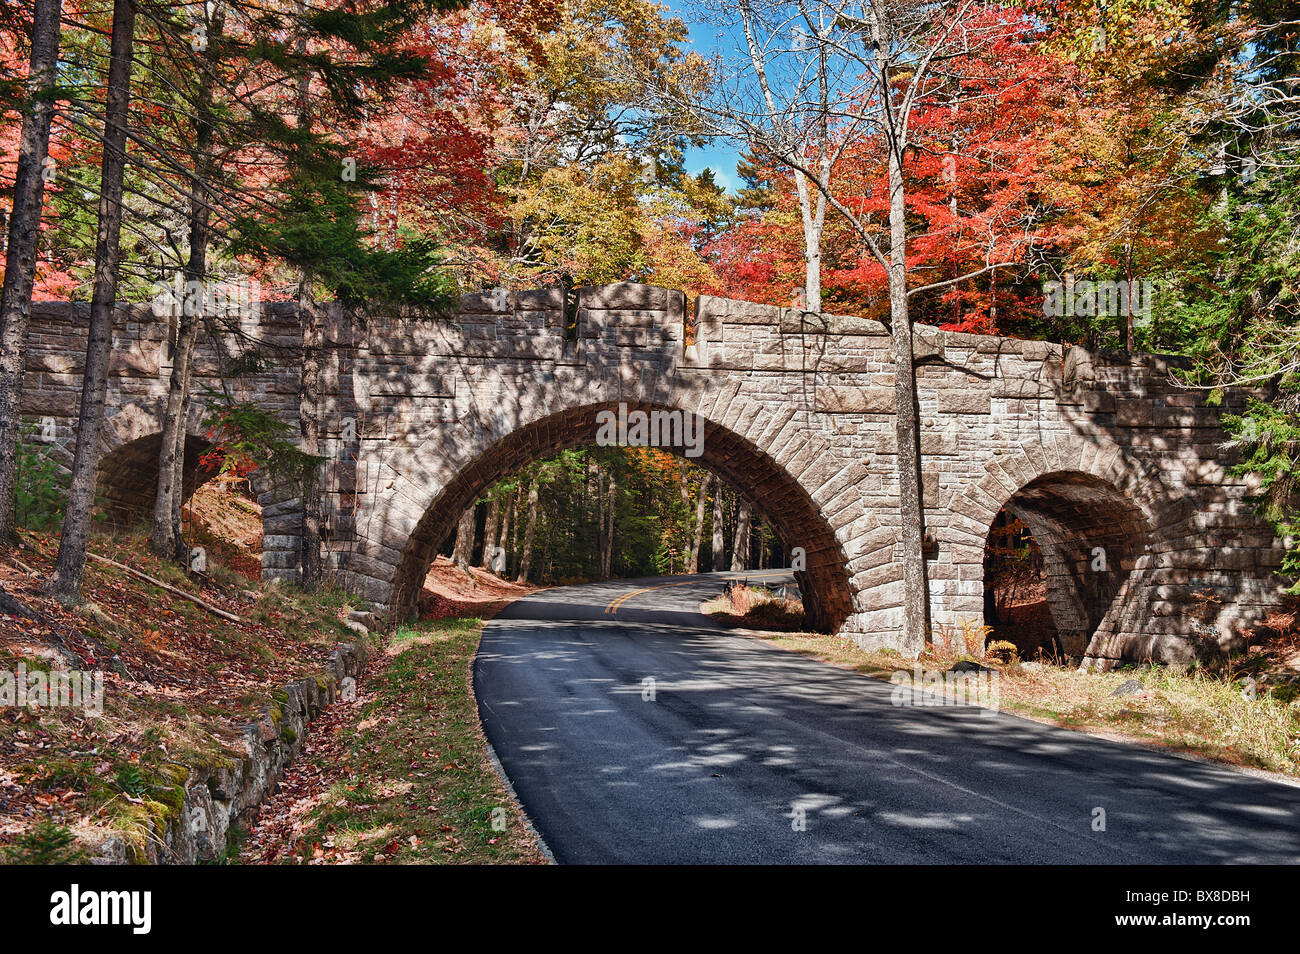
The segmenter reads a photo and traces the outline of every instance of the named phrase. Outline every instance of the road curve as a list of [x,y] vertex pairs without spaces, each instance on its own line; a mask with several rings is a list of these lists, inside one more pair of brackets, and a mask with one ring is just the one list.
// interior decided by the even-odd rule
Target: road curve
[[1300,861],[1300,788],[980,709],[894,707],[890,685],[716,628],[694,608],[720,590],[725,573],[556,588],[515,602],[486,626],[473,673],[484,728],[528,813],[560,863],[1295,863]]

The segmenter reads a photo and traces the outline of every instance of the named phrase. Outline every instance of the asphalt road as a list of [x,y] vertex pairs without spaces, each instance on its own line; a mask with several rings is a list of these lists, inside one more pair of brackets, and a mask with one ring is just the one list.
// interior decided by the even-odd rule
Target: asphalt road
[[516,602],[486,627],[474,670],[482,724],[528,813],[560,863],[1300,863],[1300,788],[972,707],[908,707],[891,705],[892,686],[718,628],[695,611],[700,601],[719,593],[724,574],[561,587]]

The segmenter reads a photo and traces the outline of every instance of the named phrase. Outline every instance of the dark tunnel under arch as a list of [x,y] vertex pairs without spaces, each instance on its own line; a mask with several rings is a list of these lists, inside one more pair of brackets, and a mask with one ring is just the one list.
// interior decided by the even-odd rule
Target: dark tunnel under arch
[[1002,508],[1021,520],[1041,550],[1048,605],[1054,627],[1064,651],[1071,656],[1082,656],[1092,636],[1103,626],[1117,598],[1150,543],[1151,530],[1141,509],[1122,491],[1107,480],[1080,471],[1057,471],[1037,477],[1008,497]]
[[[126,526],[148,519],[152,513],[156,496],[162,434],[153,432],[121,445],[101,458],[98,469],[96,486],[97,506],[106,521],[112,526]],[[187,433],[184,452],[182,499],[187,501],[197,489],[216,475],[216,471],[204,468],[200,459],[212,446],[211,442],[200,436]]]

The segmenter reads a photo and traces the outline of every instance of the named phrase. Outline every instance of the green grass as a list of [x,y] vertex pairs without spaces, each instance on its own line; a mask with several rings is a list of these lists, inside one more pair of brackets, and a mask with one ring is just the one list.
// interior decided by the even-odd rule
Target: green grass
[[416,623],[393,634],[381,664],[364,679],[365,701],[359,718],[340,728],[342,753],[328,750],[315,757],[325,771],[341,757],[347,768],[309,813],[295,834],[294,850],[281,856],[283,860],[344,856],[360,862],[438,863],[537,863],[542,860],[535,841],[508,796],[488,757],[471,686],[470,669],[484,622],[479,618],[455,618]]

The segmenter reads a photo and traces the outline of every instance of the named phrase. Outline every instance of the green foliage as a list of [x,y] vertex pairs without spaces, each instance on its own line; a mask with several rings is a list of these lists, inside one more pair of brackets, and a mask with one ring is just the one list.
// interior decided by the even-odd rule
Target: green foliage
[[[527,493],[535,478],[540,484],[531,578],[542,583],[576,582],[600,578],[602,550],[612,545],[611,574],[621,578],[682,572],[694,535],[694,507],[706,471],[690,463],[687,467],[687,479],[692,505],[689,509],[682,501],[680,459],[656,449],[596,446],[566,451],[534,464],[495,486],[485,496],[505,504],[513,495],[517,509],[512,519],[516,548],[509,569],[515,569],[527,518]],[[607,542],[610,480],[615,484],[613,544]],[[712,501],[706,509],[702,548],[707,552],[711,535]],[[701,566],[707,568],[708,559],[701,559]]]
[[143,775],[137,766],[129,764],[119,767],[116,773],[116,780],[118,787],[124,794],[134,797],[140,797],[146,789],[146,783]]
[[1233,443],[1242,450],[1242,458],[1230,471],[1236,476],[1253,475],[1260,480],[1260,492],[1251,499],[1279,536],[1289,544],[1283,560],[1282,572],[1296,580],[1290,592],[1300,593],[1300,494],[1300,418],[1297,414],[1253,399],[1245,416],[1224,416],[1224,427],[1233,438]]
[[1231,191],[1209,215],[1225,237],[1213,260],[1184,276],[1178,323],[1165,324],[1164,344],[1192,353],[1216,357],[1227,355],[1244,377],[1272,376],[1294,358],[1300,341],[1300,248],[1295,239],[1295,222],[1300,219],[1300,168],[1262,171],[1256,180]]
[[34,425],[22,429],[18,446],[15,510],[17,525],[34,530],[55,531],[61,523],[68,486],[68,473],[48,454],[52,445],[42,444],[34,439],[37,429]]
[[219,392],[207,389],[213,411],[203,422],[214,448],[201,459],[203,464],[216,467],[221,474],[245,475],[260,469],[274,480],[296,483],[324,459],[300,451],[294,442],[295,428],[275,414],[253,403],[229,401]]
[[28,865],[46,865],[77,864],[85,861],[85,852],[78,846],[72,831],[50,819],[44,818],[5,849],[5,860],[7,864]]
[[430,317],[446,313],[455,293],[454,279],[443,270],[436,246],[430,241],[415,238],[394,250],[373,247],[365,230],[359,225],[358,199],[373,178],[376,171],[358,167],[355,188],[339,181],[338,162],[296,177],[284,187],[286,194],[273,211],[264,209],[237,218],[232,225],[232,252],[264,260],[277,260],[305,270],[349,309],[357,310],[369,307],[399,306]]

